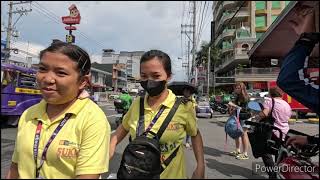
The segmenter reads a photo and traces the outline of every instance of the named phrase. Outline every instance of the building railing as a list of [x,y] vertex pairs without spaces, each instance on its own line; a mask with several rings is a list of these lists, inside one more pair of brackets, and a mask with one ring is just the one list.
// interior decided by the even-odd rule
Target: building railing
[[[237,11],[231,11],[229,12],[224,14],[220,19],[220,21],[219,21],[217,26],[216,27],[216,32],[219,33],[221,28],[225,22],[233,17],[236,12]],[[235,18],[240,17],[246,16],[250,16],[249,8],[247,7],[242,7],[239,12],[235,15]]]
[[237,69],[235,71],[235,75],[238,76],[274,76],[279,74],[280,70],[280,68],[279,67],[265,68],[254,68],[255,67],[251,68]]
[[235,83],[235,77],[216,77],[215,79],[215,83],[226,83],[230,84]]

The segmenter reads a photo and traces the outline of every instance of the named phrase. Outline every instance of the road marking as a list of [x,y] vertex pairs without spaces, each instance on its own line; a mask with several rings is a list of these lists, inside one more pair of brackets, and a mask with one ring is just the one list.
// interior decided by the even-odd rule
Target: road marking
[[112,130],[111,133],[112,134],[117,130]]
[[112,108],[110,108],[106,110],[113,110],[114,111],[116,109]]

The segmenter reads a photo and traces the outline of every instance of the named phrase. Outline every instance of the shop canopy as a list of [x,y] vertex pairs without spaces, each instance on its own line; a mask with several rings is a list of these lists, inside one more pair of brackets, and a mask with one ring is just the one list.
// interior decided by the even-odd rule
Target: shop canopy
[[[284,57],[294,45],[294,44],[299,37],[291,27],[288,23],[293,20],[296,21],[296,15],[295,11],[298,5],[304,5],[314,7],[315,13],[315,17],[316,15],[315,21],[317,24],[317,31],[319,32],[319,1],[291,1],[287,6],[281,13],[268,29],[260,38],[254,45],[248,53],[250,59],[261,58],[270,58],[279,59]],[[312,55],[319,58],[319,47],[315,47]]]

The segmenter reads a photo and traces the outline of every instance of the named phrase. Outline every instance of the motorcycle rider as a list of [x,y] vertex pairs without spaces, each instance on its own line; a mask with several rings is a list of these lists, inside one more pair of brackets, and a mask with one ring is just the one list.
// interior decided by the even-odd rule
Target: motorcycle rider
[[123,89],[125,90],[122,90],[122,93],[119,98],[121,100],[122,104],[123,113],[122,117],[126,114],[130,107],[132,103],[132,97],[128,94],[127,90]]

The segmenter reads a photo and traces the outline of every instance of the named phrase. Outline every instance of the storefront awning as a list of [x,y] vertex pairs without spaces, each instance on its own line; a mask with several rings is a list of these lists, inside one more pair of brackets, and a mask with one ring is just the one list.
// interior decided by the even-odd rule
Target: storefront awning
[[[292,1],[288,5],[281,13],[275,21],[254,45],[248,53],[250,59],[259,58],[273,58],[278,59],[284,57],[294,45],[294,44],[299,37],[289,24],[290,21],[298,19],[294,16],[296,16],[295,9],[298,5],[298,1]],[[299,1],[300,5],[306,5],[311,7],[315,7],[315,12],[316,10],[315,16],[319,16],[319,2],[315,1]],[[319,47],[315,47],[313,52],[315,57],[319,57]],[[319,29],[319,23],[318,25]]]

